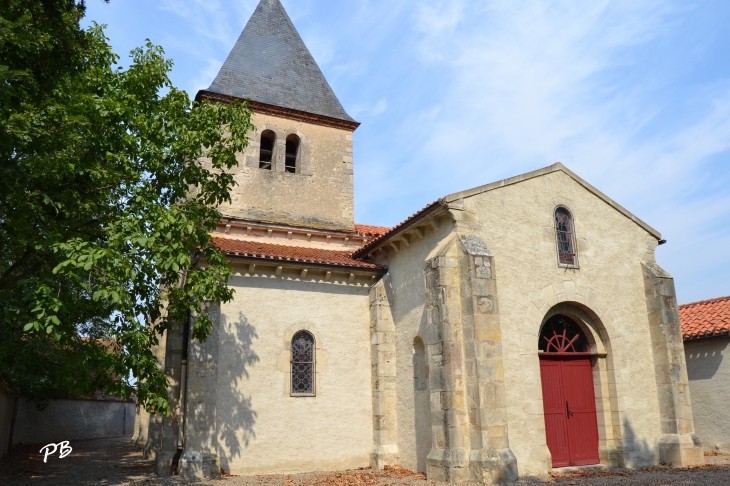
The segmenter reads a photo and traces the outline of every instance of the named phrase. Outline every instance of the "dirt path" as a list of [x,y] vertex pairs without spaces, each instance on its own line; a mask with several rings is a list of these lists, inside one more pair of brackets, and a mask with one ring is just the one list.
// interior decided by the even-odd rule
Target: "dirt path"
[[[45,464],[39,451],[42,445],[18,445],[0,461],[0,484],[10,486],[31,484],[40,486],[125,485],[158,485],[173,486],[186,484],[224,486],[371,486],[399,485],[408,486],[440,486],[444,484],[426,481],[424,476],[399,468],[390,468],[382,473],[366,469],[333,473],[319,473],[244,477],[229,476],[213,480],[186,480],[178,477],[160,478],[154,475],[151,462],[142,460],[142,455],[129,444],[129,438],[116,438],[72,441],[73,453],[60,460],[57,455],[50,456]],[[521,480],[516,484],[548,484],[604,486],[614,485],[631,486],[681,486],[730,485],[730,455],[706,456],[708,464],[698,468],[674,469],[663,467],[634,470],[583,471],[539,478]]]

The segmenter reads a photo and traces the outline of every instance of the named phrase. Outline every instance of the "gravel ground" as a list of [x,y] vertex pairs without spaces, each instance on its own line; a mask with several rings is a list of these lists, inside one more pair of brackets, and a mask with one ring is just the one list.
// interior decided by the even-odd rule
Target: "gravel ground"
[[[41,486],[54,485],[73,486],[106,484],[111,485],[158,485],[173,486],[189,484],[223,486],[364,486],[368,485],[383,486],[443,486],[444,483],[428,482],[423,475],[397,467],[378,472],[366,469],[329,473],[317,473],[290,475],[251,476],[227,476],[213,480],[187,480],[177,477],[160,479],[153,474],[151,461],[143,461],[141,454],[129,444],[129,438],[116,438],[72,441],[73,453],[61,460],[57,455],[49,457],[47,463],[43,463],[43,455],[38,453],[42,445],[18,445],[0,461],[0,484],[10,486],[31,484]],[[564,473],[539,478],[523,479],[516,484],[545,484],[601,486],[618,485],[642,486],[679,485],[730,485],[730,455],[706,455],[707,465],[699,467],[679,469],[661,467],[633,470],[593,470]]]

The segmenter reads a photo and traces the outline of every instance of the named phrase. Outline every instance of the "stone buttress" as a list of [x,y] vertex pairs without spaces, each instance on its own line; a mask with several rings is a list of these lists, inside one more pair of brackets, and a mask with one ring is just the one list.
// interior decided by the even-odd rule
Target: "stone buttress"
[[654,262],[644,261],[642,266],[654,361],[654,368],[658,391],[661,422],[661,435],[659,441],[659,462],[681,467],[704,463],[703,447],[695,433],[684,348],[673,278]]
[[427,471],[429,480],[454,482],[477,481],[490,484],[517,480],[517,466],[515,458],[509,447],[501,333],[496,283],[492,256],[483,240],[477,236],[452,233],[429,256],[425,264],[427,325],[426,343],[431,401],[431,419],[433,434],[432,448],[427,459]]
[[383,280],[382,279],[370,290],[371,354],[372,383],[373,393],[373,433],[374,447],[371,456],[371,467],[381,470],[384,466],[398,464],[397,426],[396,367],[396,346],[395,327]]
[[207,310],[208,315],[214,325],[211,333],[203,344],[196,340],[190,340],[187,356],[186,394],[183,405],[185,410],[183,428],[184,435],[182,442],[184,446],[179,463],[179,476],[190,478],[207,478],[220,476],[220,462],[217,452],[217,425],[216,420],[218,375],[219,341],[221,318],[220,304],[210,303]]

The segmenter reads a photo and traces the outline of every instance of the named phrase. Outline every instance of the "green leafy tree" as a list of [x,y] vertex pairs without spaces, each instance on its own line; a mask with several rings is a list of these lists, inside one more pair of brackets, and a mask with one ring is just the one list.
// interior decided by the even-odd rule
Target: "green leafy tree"
[[186,93],[172,86],[168,76],[172,66],[160,47],[149,44],[132,52],[129,69],[121,69],[100,25],[83,30],[78,23],[84,14],[84,5],[71,0],[0,0],[0,249],[0,386],[42,402],[56,397],[86,395],[99,391],[127,397],[134,392],[149,411],[168,412],[165,377],[152,351],[163,332],[175,322],[187,322],[191,315],[201,315],[193,324],[191,338],[204,341],[213,326],[204,311],[207,301],[226,302],[233,298],[227,283],[232,270],[224,255],[211,244],[210,234],[221,217],[216,208],[229,199],[234,182],[229,170],[237,163],[235,155],[245,148],[251,125],[249,108],[240,104],[193,104]]

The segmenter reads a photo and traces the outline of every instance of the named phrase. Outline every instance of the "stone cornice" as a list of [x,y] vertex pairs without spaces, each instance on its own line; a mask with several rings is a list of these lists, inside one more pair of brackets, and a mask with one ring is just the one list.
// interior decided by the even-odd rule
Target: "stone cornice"
[[[354,133],[361,123],[357,122],[343,120],[322,115],[310,113],[294,109],[281,107],[251,100],[246,100],[249,106],[254,112],[297,121],[346,130]],[[195,100],[199,102],[203,100],[207,100],[215,102],[230,103],[234,101],[245,101],[241,98],[225,95],[205,90],[200,90],[197,94]]]
[[256,238],[260,241],[276,244],[292,244],[296,246],[317,247],[324,249],[339,250],[354,252],[375,238],[360,234],[356,231],[327,230],[316,228],[295,226],[234,218],[224,215],[223,219],[217,226],[217,233],[223,233],[230,236],[248,239]]
[[386,267],[375,268],[355,267],[350,266],[325,263],[295,261],[291,260],[266,258],[231,254],[227,254],[226,257],[233,262],[241,264],[253,264],[259,267],[280,267],[288,269],[304,269],[326,271],[341,274],[368,275],[369,276],[381,276],[388,272]]

